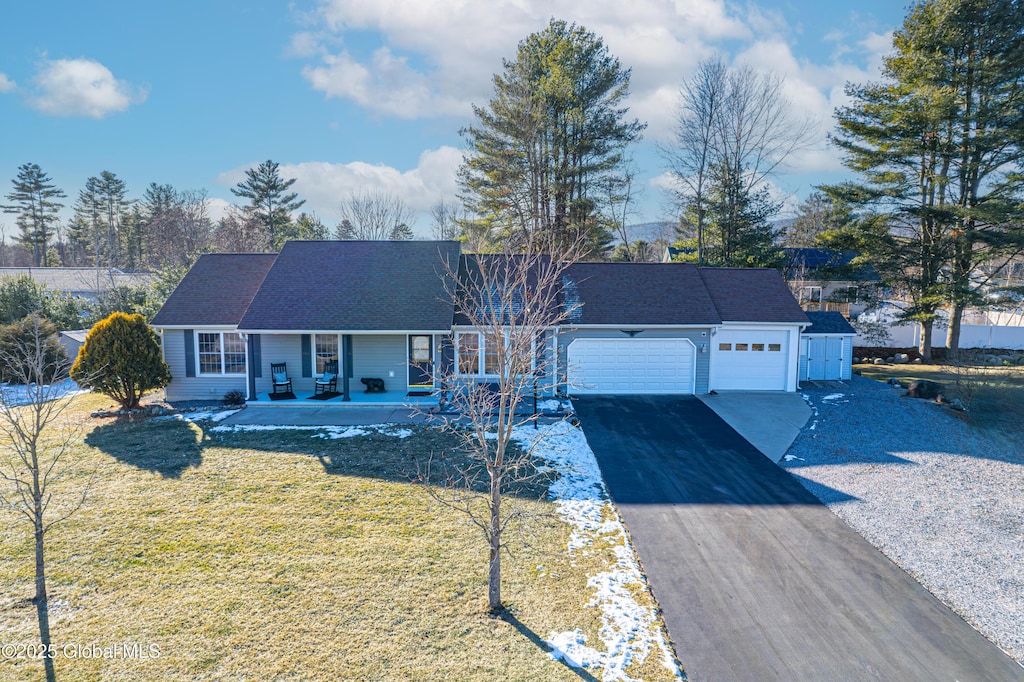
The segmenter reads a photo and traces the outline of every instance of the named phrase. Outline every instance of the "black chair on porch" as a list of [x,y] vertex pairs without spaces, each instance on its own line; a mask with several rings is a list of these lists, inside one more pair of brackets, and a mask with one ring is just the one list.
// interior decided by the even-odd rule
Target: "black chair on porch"
[[322,375],[315,380],[314,395],[318,395],[329,392],[332,393],[337,393],[338,366],[338,361],[330,361],[325,363]]
[[287,372],[287,367],[286,363],[271,363],[272,390],[272,394],[281,393],[290,393],[293,391],[292,386],[292,382]]

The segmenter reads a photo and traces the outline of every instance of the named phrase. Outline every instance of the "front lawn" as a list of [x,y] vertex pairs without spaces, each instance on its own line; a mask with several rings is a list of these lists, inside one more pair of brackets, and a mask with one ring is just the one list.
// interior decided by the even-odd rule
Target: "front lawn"
[[[590,646],[601,647],[602,612],[588,605],[595,595],[587,580],[616,564],[613,541],[596,541],[584,551],[567,552],[571,529],[555,514],[555,505],[526,490],[521,499],[537,516],[504,566],[504,594],[512,614],[496,619],[486,613],[486,548],[477,531],[462,516],[436,504],[422,487],[411,483],[417,456],[451,450],[452,440],[435,430],[416,428],[409,434],[367,433],[341,439],[308,429],[218,433],[210,421],[151,420],[122,423],[87,416],[107,403],[94,395],[75,397],[74,414],[84,431],[74,450],[75,471],[55,489],[59,496],[91,474],[95,477],[86,506],[49,536],[48,549],[52,639],[58,650],[136,644],[159,657],[56,657],[56,674],[60,680],[421,679],[490,680],[575,680],[601,671],[579,671],[549,657],[543,639],[578,628]],[[35,610],[27,600],[32,593],[31,539],[26,525],[5,514],[0,539],[0,644],[36,642]],[[0,680],[43,679],[40,661],[0,660]],[[656,652],[626,668],[633,678],[671,679]],[[647,608],[654,605],[646,590],[634,588],[636,600]]]
[[941,383],[947,388],[946,396],[950,398],[961,398],[971,406],[965,418],[980,428],[1018,437],[1020,426],[1024,421],[1024,367],[969,367],[962,371],[949,364],[912,364],[890,365],[858,364],[853,369],[866,378],[887,382],[894,378],[905,386],[914,379],[926,379]]

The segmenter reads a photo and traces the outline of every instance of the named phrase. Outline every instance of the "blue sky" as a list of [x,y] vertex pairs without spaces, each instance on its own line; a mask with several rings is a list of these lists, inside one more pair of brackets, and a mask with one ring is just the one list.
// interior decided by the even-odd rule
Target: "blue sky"
[[[249,166],[269,158],[281,163],[285,176],[298,178],[295,187],[325,223],[335,224],[339,202],[352,193],[374,188],[400,195],[419,213],[417,232],[429,233],[429,205],[456,192],[455,172],[460,156],[459,128],[470,122],[471,103],[485,104],[502,58],[513,58],[517,42],[555,17],[576,22],[603,37],[610,50],[632,73],[630,112],[650,125],[633,154],[643,191],[634,222],[667,218],[664,199],[665,169],[655,144],[668,139],[679,86],[699,61],[719,51],[728,62],[745,62],[783,75],[795,109],[819,121],[819,145],[793,159],[789,173],[775,181],[777,193],[795,202],[818,184],[844,177],[837,154],[824,143],[834,107],[844,103],[843,83],[874,79],[906,7],[881,0],[834,4],[820,0],[781,0],[738,3],[709,0],[562,1],[454,0],[177,0],[173,3],[53,0],[44,3],[8,3],[0,29],[0,194],[6,194],[20,163],[38,162],[68,194],[69,206],[88,176],[109,170],[124,178],[135,197],[151,182],[170,183],[180,189],[207,189],[215,216],[234,198],[229,190]],[[13,232],[13,216],[0,215],[0,225]]]

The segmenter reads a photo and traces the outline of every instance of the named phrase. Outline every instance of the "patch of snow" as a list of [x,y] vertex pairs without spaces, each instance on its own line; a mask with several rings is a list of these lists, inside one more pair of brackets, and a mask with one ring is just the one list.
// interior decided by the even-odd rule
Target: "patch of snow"
[[835,400],[845,397],[845,394],[841,393],[834,393],[825,396],[821,398],[822,401],[826,401]]
[[552,412],[560,412],[567,409],[572,410],[571,401],[563,401],[556,399],[547,399],[545,400],[538,401],[537,408],[539,411]]
[[67,396],[71,396],[87,392],[83,390],[71,379],[67,379],[59,383],[50,385],[39,385],[35,384],[23,385],[12,385],[6,382],[0,385],[0,400],[4,406],[13,407],[26,405],[37,401],[47,402]]
[[631,680],[625,670],[635,661],[643,661],[654,651],[659,652],[662,664],[676,677],[683,678],[663,631],[656,624],[656,614],[653,608],[640,605],[633,596],[634,591],[648,589],[622,522],[610,501],[596,460],[581,430],[564,421],[537,429],[522,426],[514,431],[513,437],[546,465],[538,468],[557,473],[559,478],[549,487],[549,496],[555,500],[559,515],[571,527],[569,552],[584,552],[599,539],[611,545],[616,558],[614,566],[588,579],[588,587],[595,594],[587,606],[601,609],[602,626],[598,632],[605,651],[587,646],[585,635],[578,629],[551,634],[546,643],[552,647],[551,658],[565,661],[568,665],[601,670],[604,680]]
[[219,422],[241,410],[239,409],[232,410],[212,411],[200,411],[189,413],[184,413],[176,415],[172,415],[170,418],[182,419],[186,421],[194,422],[204,420],[215,422]]
[[795,456],[796,455],[785,455],[784,457],[784,461],[805,461],[803,458]]
[[578,629],[559,633],[555,633],[545,642],[553,649],[548,655],[553,660],[562,660],[569,665],[576,668],[602,668],[604,655],[594,649],[586,646],[586,639],[581,630]]
[[332,439],[340,439],[358,436],[367,435],[371,431],[358,427],[341,427],[339,428],[327,428],[324,433],[316,434],[313,437]]

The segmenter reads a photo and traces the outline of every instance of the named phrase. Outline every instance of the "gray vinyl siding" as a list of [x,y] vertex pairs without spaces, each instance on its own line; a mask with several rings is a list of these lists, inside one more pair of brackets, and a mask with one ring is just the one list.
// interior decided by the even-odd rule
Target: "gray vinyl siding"
[[[645,329],[634,337],[640,339],[655,339],[659,338],[688,339],[695,345],[695,392],[699,394],[708,393],[709,387],[711,328],[667,328]],[[627,339],[627,335],[617,329],[597,329],[577,328],[563,331],[558,335],[558,371],[559,381],[563,389],[566,375],[566,349],[573,340],[586,338]],[[706,352],[701,352],[702,343]],[[638,328],[630,326],[631,331]]]
[[408,385],[407,335],[352,335],[353,375],[350,391],[357,392],[365,390],[365,386],[360,382],[360,378],[379,378],[384,380],[386,391],[407,391]]
[[[204,376],[186,377],[184,331],[180,329],[162,330],[163,356],[173,379],[164,390],[167,401],[192,400],[221,400],[228,391],[235,390],[246,391],[246,375]],[[204,330],[197,328],[196,333]]]
[[283,362],[287,364],[288,374],[292,381],[293,391],[314,391],[314,378],[302,378],[302,360],[300,335],[294,334],[261,334],[261,377],[256,378],[256,393],[269,393],[272,389],[272,374],[269,365]]
[[[852,355],[853,341],[854,337],[850,335],[843,335],[842,344],[843,352],[841,367],[841,380],[852,380]],[[799,381],[806,381],[808,376],[808,355],[809,347],[808,342],[810,337],[819,335],[806,335],[801,335],[800,344],[799,367]],[[838,336],[833,334],[820,335],[821,336]]]

